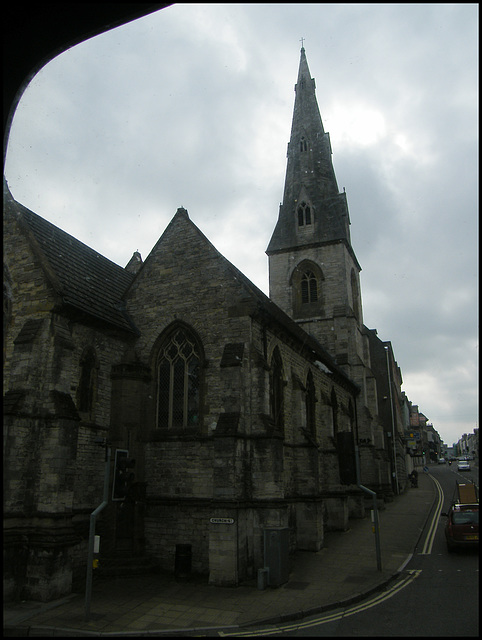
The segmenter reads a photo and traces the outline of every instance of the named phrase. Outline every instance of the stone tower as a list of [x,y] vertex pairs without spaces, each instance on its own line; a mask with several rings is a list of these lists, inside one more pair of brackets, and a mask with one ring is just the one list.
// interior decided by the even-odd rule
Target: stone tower
[[360,386],[360,393],[357,405],[357,437],[375,445],[377,420],[376,385],[370,366],[367,336],[363,321],[359,273],[361,269],[352,247],[350,237],[350,221],[345,193],[339,191],[332,163],[332,153],[329,136],[324,130],[315,94],[315,82],[310,74],[304,48],[302,48],[297,82],[295,86],[295,101],[290,141],[288,145],[286,174],[283,201],[280,207],[278,220],[266,252],[269,257],[269,286],[271,299],[326,348],[349,377]]

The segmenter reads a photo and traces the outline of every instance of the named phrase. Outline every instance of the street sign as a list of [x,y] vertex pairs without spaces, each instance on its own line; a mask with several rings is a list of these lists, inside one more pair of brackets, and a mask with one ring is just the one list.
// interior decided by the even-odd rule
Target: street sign
[[210,519],[210,523],[215,524],[234,524],[235,520],[232,518],[213,517],[211,518]]

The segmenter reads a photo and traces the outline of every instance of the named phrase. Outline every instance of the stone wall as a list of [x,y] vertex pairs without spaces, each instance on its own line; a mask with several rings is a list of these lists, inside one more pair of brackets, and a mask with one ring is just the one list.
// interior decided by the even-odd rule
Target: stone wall
[[[97,438],[107,437],[110,420],[110,371],[112,363],[120,358],[122,338],[101,328],[79,323],[57,312],[59,300],[55,287],[55,279],[11,216],[6,215],[4,258],[11,284],[9,321],[5,333],[4,400],[4,482],[5,596],[48,600],[70,593],[73,573],[85,573],[89,514],[102,500],[105,451],[95,443]],[[84,413],[78,411],[78,392],[82,355],[86,347],[93,348],[97,358],[91,411]]]
[[[263,563],[263,532],[266,527],[290,527],[290,549],[320,549],[325,528],[346,528],[346,487],[341,487],[336,432],[352,430],[353,389],[319,364],[300,339],[266,313],[258,315],[261,301],[182,213],[177,215],[139,272],[127,298],[127,308],[140,332],[137,339],[109,327],[59,313],[56,295],[42,269],[31,268],[37,263],[27,244],[19,249],[26,257],[16,262],[9,256],[12,290],[12,319],[8,329],[6,355],[8,414],[6,433],[6,486],[7,528],[12,559],[7,572],[10,591],[15,587],[18,595],[47,599],[68,593],[73,577],[80,580],[85,572],[89,515],[102,502],[105,460],[104,438],[112,448],[111,479],[116,448],[125,449],[136,459],[135,476],[141,505],[135,513],[133,553],[145,550],[155,556],[166,570],[173,570],[177,544],[191,544],[193,572],[208,574],[211,584],[233,585],[254,577]],[[157,375],[156,360],[162,338],[174,326],[188,327],[198,341],[202,371],[199,424],[187,430],[159,428],[156,421]],[[277,349],[281,355],[284,403],[284,423],[275,424],[270,415],[269,376],[273,351]],[[108,553],[116,552],[122,507],[116,502],[105,509],[97,525]],[[306,386],[309,371],[316,395],[314,429],[307,429]],[[83,369],[86,360],[91,364],[87,402]],[[336,397],[336,430],[334,422],[333,393]],[[211,521],[216,518],[231,518],[232,523]]]

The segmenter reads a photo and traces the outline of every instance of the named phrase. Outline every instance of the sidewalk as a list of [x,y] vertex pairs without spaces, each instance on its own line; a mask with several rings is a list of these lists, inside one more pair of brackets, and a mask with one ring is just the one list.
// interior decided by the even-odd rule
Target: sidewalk
[[278,588],[258,589],[256,580],[246,586],[231,588],[214,587],[198,581],[178,583],[173,576],[157,575],[144,578],[106,579],[96,581],[93,586],[90,621],[84,622],[84,594],[75,594],[51,603],[20,603],[4,605],[4,636],[68,636],[131,635],[181,635],[208,634],[208,630],[223,629],[235,632],[237,628],[252,624],[286,621],[349,604],[382,587],[399,574],[414,551],[435,499],[435,486],[429,475],[420,473],[418,489],[409,489],[379,510],[382,571],[377,570],[375,539],[369,514],[364,520],[351,520],[349,531],[325,534],[325,547],[318,552],[296,552],[291,558],[290,582]]

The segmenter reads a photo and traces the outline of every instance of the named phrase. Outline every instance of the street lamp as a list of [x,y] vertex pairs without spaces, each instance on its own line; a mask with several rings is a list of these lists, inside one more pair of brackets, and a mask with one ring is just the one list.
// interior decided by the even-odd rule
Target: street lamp
[[383,346],[386,352],[387,370],[388,374],[389,394],[390,407],[391,411],[392,433],[393,452],[394,470],[396,486],[396,494],[399,495],[398,474],[397,469],[396,448],[395,427],[392,398],[391,381],[390,369],[389,362],[389,350],[388,346]]

